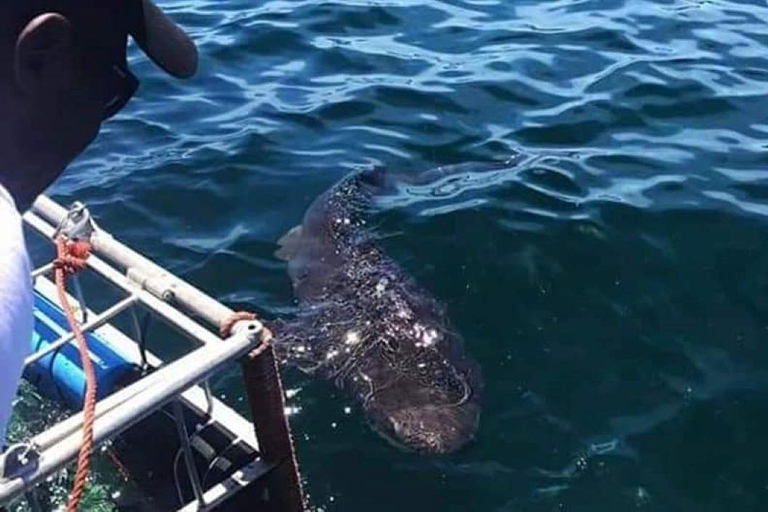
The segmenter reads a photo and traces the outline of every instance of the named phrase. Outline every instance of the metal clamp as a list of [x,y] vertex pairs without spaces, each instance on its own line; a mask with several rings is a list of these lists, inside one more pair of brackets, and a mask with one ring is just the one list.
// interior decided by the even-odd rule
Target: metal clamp
[[160,273],[153,275],[148,275],[135,267],[131,267],[126,270],[126,277],[140,288],[149,292],[156,297],[166,302],[170,302],[174,300],[176,295],[176,281],[173,276],[167,273]]
[[80,202],[74,202],[71,206],[66,215],[56,228],[53,234],[54,239],[61,235],[63,235],[70,240],[75,241],[90,241],[93,233],[98,229],[86,206]]
[[33,443],[22,443],[10,446],[0,459],[0,479],[8,479],[20,477],[27,473],[37,469],[40,457],[39,448]]

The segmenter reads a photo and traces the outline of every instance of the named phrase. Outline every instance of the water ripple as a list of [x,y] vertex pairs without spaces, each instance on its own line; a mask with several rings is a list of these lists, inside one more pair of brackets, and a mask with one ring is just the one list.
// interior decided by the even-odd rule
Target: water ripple
[[[201,74],[186,83],[169,80],[132,47],[130,63],[143,82],[139,95],[54,188],[58,198],[87,200],[105,227],[226,302],[272,315],[291,314],[293,303],[283,264],[272,257],[275,240],[299,221],[310,201],[348,170],[379,164],[407,175],[445,164],[496,160],[518,152],[533,157],[527,164],[494,173],[472,172],[430,186],[406,188],[382,200],[375,221],[391,254],[447,303],[451,315],[484,368],[489,389],[479,442],[456,458],[436,464],[382,447],[356,414],[340,414],[342,399],[290,372],[289,385],[304,391],[290,399],[304,473],[316,510],[630,510],[716,510],[722,504],[745,511],[766,509],[765,464],[750,453],[765,453],[765,384],[768,266],[766,143],[768,102],[768,7],[760,1],[706,0],[443,0],[427,3],[410,0],[269,0],[256,4],[242,0],[162,0],[161,4],[193,34],[201,50]],[[227,397],[243,396],[234,378],[219,381]],[[616,450],[590,450],[614,439]],[[709,435],[721,448],[696,441]]]

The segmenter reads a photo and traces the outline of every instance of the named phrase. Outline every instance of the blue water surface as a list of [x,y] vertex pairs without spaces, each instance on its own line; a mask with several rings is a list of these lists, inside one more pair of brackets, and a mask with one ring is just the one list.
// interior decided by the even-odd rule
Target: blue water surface
[[[768,6],[757,0],[432,0],[268,0],[168,0],[159,2],[195,37],[201,52],[200,75],[183,83],[169,79],[135,50],[131,52],[132,67],[143,83],[138,96],[50,191],[56,199],[87,201],[103,227],[226,303],[271,317],[290,315],[296,310],[284,264],[273,257],[277,239],[298,222],[311,200],[347,172],[374,164],[411,174],[444,164],[495,159],[519,152],[537,157],[532,163],[492,177],[467,174],[447,188],[404,189],[374,216],[388,252],[443,302],[471,352],[483,366],[487,387],[479,439],[457,455],[433,458],[399,452],[373,433],[354,404],[331,386],[287,370],[288,402],[304,480],[314,509],[320,511],[765,511],[768,503]],[[234,369],[214,380],[216,392],[239,410],[247,412],[239,373]]]

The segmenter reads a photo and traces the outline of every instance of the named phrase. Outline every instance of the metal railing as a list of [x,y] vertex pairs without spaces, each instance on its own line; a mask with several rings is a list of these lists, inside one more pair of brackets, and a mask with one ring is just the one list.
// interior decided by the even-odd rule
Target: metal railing
[[[23,219],[33,230],[50,240],[69,225],[87,233],[94,251],[87,261],[87,269],[120,291],[125,296],[99,314],[89,312],[78,286],[74,287],[80,300],[84,320],[81,326],[83,331],[97,331],[127,309],[140,305],[193,342],[191,352],[164,366],[153,354],[150,361],[160,368],[102,399],[97,403],[94,436],[96,444],[113,438],[171,402],[180,442],[195,499],[182,510],[209,510],[237,490],[246,487],[275,466],[268,461],[256,460],[232,474],[228,480],[209,489],[203,488],[193,461],[188,435],[181,411],[181,402],[200,408],[215,401],[208,390],[207,378],[246,355],[261,343],[263,326],[258,320],[237,322],[229,338],[224,340],[213,331],[232,315],[233,311],[124,245],[96,226],[83,206],[76,203],[69,211],[42,195]],[[0,456],[0,507],[18,498],[30,489],[75,460],[80,446],[83,414],[77,413]],[[25,360],[28,366],[72,342],[74,335],[67,332],[54,342]],[[47,276],[54,267],[48,263],[32,273],[36,288],[52,290],[52,286]],[[236,421],[239,438],[250,439],[258,449],[257,435],[243,432],[242,421]],[[207,328],[191,318],[188,312],[208,323]],[[231,419],[237,414],[228,410],[223,417]],[[218,410],[227,410],[221,403]],[[137,337],[141,336],[137,325]]]

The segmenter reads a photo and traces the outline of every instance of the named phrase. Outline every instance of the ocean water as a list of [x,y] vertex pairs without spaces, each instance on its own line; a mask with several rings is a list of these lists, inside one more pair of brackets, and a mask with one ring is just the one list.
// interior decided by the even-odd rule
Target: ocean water
[[[253,309],[269,319],[296,311],[284,265],[273,256],[278,238],[299,221],[312,199],[349,171],[374,164],[411,174],[445,164],[491,160],[519,152],[536,157],[533,163],[497,175],[468,174],[444,188],[404,190],[374,216],[388,252],[442,301],[485,374],[487,389],[478,440],[459,453],[442,458],[401,453],[371,432],[358,408],[329,385],[286,370],[285,379],[303,479],[316,511],[765,511],[768,499],[768,6],[755,0],[435,0],[299,0],[171,0],[159,2],[196,38],[202,56],[199,76],[183,83],[168,79],[141,55],[131,50],[131,65],[143,83],[138,96],[50,191],[57,200],[86,200],[104,228],[233,307]],[[215,392],[241,411],[246,410],[239,374],[235,369],[214,379]]]

